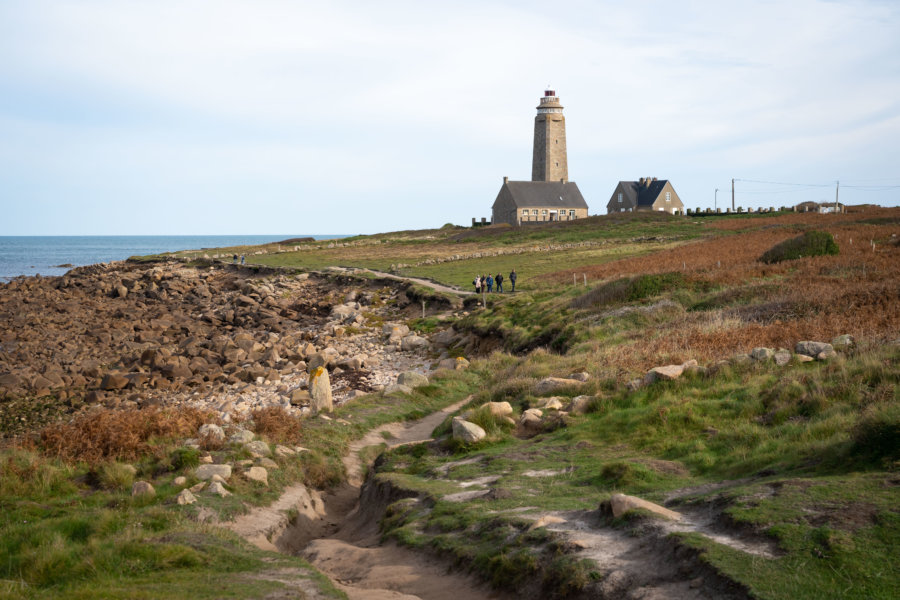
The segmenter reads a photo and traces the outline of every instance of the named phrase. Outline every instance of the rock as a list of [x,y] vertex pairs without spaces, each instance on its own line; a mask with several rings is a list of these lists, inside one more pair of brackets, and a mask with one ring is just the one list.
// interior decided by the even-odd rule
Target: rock
[[299,388],[296,388],[291,392],[290,397],[290,403],[293,405],[302,405],[310,402],[311,398],[308,390]]
[[626,383],[626,388],[630,391],[635,391],[645,386],[645,379],[641,378],[630,380],[630,381]]
[[502,417],[512,415],[513,413],[513,409],[510,403],[505,401],[503,402],[487,402],[479,408],[483,408],[487,407],[490,413],[494,416]]
[[466,443],[476,443],[486,437],[486,432],[478,425],[464,420],[456,416],[452,422],[452,426],[453,438]]
[[536,384],[534,388],[534,393],[537,395],[541,395],[552,392],[561,388],[573,386],[581,386],[582,382],[576,379],[572,379],[553,377],[545,377]]
[[21,379],[14,374],[10,373],[0,374],[0,389],[15,389],[21,385]]
[[310,374],[309,381],[309,391],[311,402],[311,408],[314,414],[322,412],[333,412],[332,391],[329,376],[327,371],[324,367],[319,366]]
[[730,359],[731,364],[743,364],[751,362],[753,360],[749,354],[744,353],[742,354],[738,354],[734,356]]
[[822,342],[810,341],[801,341],[796,344],[795,353],[811,357],[815,357],[824,351],[829,350],[833,350],[833,346],[830,344]]
[[129,381],[126,377],[115,373],[109,373],[104,376],[99,387],[104,390],[119,390],[124,388],[128,385]]
[[756,347],[751,351],[750,356],[755,360],[761,362],[767,361],[774,357],[775,351],[774,349],[763,347]]
[[834,337],[831,343],[834,349],[846,349],[851,347],[855,345],[855,340],[853,336],[848,334],[844,334]]
[[209,492],[216,494],[223,498],[232,495],[225,487],[221,482],[212,482],[209,488]]
[[587,382],[590,378],[590,374],[586,372],[582,371],[583,372],[578,372],[570,374],[567,378],[583,382]]
[[408,351],[427,348],[431,344],[428,340],[415,334],[411,334],[401,339],[401,350]]
[[273,460],[267,457],[259,458],[258,465],[267,469],[276,469],[280,468],[278,464]]
[[610,505],[612,510],[613,516],[617,518],[634,509],[642,509],[655,514],[677,521],[681,519],[681,514],[648,501],[635,497],[617,493],[612,495],[610,499]]
[[810,362],[814,361],[815,359],[814,357],[805,355],[806,354],[796,354],[795,357],[797,361],[801,363]]
[[413,388],[424,385],[429,383],[428,377],[422,374],[412,371],[407,371],[402,373],[398,376],[397,383],[408,387]]
[[684,368],[682,365],[669,365],[665,366],[655,367],[648,371],[644,377],[644,384],[651,384],[657,381],[669,381],[677,379],[682,375]]
[[173,484],[176,486],[182,486],[186,485],[188,479],[184,476],[178,476],[173,480]]
[[450,346],[458,339],[458,335],[452,327],[436,333],[431,338],[432,342],[437,346],[446,348]]
[[233,443],[245,444],[253,440],[255,436],[253,432],[242,428],[239,428],[234,431],[228,440]]
[[386,387],[383,391],[383,396],[389,396],[396,393],[411,394],[413,390],[409,387],[401,384],[393,384]]
[[205,464],[197,467],[195,473],[198,479],[204,480],[208,480],[214,475],[218,475],[227,481],[231,476],[232,467],[228,464]]
[[566,519],[553,515],[543,515],[537,520],[528,527],[528,531],[554,524],[566,523]]
[[455,358],[446,358],[439,361],[438,365],[438,369],[459,370],[467,369],[469,365],[469,361],[463,357],[457,357]]
[[131,496],[133,497],[145,495],[149,495],[152,496],[156,494],[155,489],[149,482],[143,481],[137,481],[132,484]]
[[195,503],[197,499],[192,492],[188,489],[183,489],[176,497],[176,501],[178,505],[189,505]]
[[275,456],[281,457],[285,457],[292,456],[296,455],[296,451],[286,446],[280,445],[276,445],[274,452]]
[[263,467],[257,466],[253,466],[248,470],[244,473],[244,477],[249,480],[260,483],[268,487],[267,475],[268,476],[267,470]]
[[542,398],[537,401],[537,407],[542,409],[549,410],[559,410],[563,408],[563,404],[560,397],[551,397],[547,398]]
[[200,492],[206,487],[207,483],[202,481],[188,488],[192,493],[198,493]]
[[792,356],[790,351],[780,348],[774,352],[774,358],[776,365],[781,366],[787,365],[790,361]]
[[257,440],[244,444],[244,448],[255,458],[266,457],[271,455],[271,450],[269,446],[265,441]]
[[822,361],[828,360],[837,356],[837,352],[832,348],[828,348],[816,355],[816,359]]
[[383,325],[382,330],[383,334],[391,338],[396,336],[400,340],[411,332],[410,331],[408,326],[404,324],[387,323]]
[[542,420],[543,412],[538,409],[526,409],[521,416],[519,420],[519,425],[523,427],[524,429],[532,431],[539,430],[542,428]]
[[124,298],[128,295],[128,290],[124,285],[120,285],[116,287],[116,292],[118,297],[120,298]]
[[224,442],[226,436],[223,429],[219,426],[215,424],[205,424],[200,426],[198,433],[201,438],[206,438],[216,442]]
[[199,463],[202,464],[211,464],[215,461],[213,461],[213,457],[211,455],[207,454],[208,455],[204,455],[199,458]]
[[594,398],[594,397],[586,395],[580,395],[575,397],[566,408],[566,411],[575,415],[582,415],[587,413]]

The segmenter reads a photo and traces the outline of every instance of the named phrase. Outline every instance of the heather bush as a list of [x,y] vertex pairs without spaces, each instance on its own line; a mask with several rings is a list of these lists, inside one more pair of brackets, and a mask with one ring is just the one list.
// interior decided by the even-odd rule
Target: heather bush
[[805,257],[831,255],[839,255],[839,249],[831,233],[820,231],[807,231],[801,235],[784,241],[776,245],[763,254],[759,260],[764,263],[769,264],[777,263],[787,260],[792,260]]

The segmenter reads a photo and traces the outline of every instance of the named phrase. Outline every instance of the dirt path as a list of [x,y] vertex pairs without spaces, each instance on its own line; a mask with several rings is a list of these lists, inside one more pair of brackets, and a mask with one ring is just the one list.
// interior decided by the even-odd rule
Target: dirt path
[[360,271],[371,273],[380,277],[392,279],[400,281],[410,281],[430,288],[436,291],[451,293],[463,296],[473,295],[474,292],[440,284],[431,280],[420,278],[401,276],[369,269],[356,269]]
[[372,430],[365,436],[351,444],[350,452],[343,458],[348,477],[347,484],[324,499],[328,514],[325,525],[330,530],[306,544],[300,553],[321,571],[328,575],[351,600],[459,600],[512,600],[511,596],[496,592],[475,577],[450,571],[446,562],[433,558],[427,554],[391,544],[381,544],[376,516],[359,502],[359,492],[368,466],[361,462],[359,452],[367,447],[385,445],[389,448],[430,440],[432,431],[450,415],[468,402],[470,397],[414,422],[387,424]]

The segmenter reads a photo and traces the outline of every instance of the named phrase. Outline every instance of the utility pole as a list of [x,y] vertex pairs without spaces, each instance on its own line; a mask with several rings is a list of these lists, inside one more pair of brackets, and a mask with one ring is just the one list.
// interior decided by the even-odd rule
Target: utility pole
[[718,188],[715,188],[714,201],[714,210],[717,210],[717,196]]
[[732,205],[731,210],[732,208],[732,214],[735,210],[735,197],[734,178],[732,178],[731,183],[731,187]]
[[838,210],[839,202],[839,181],[840,180],[836,181],[836,185],[835,206],[835,212],[839,211]]

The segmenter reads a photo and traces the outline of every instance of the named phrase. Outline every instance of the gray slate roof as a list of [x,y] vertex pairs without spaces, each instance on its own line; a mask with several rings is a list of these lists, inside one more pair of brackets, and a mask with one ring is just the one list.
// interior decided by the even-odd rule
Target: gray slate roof
[[620,181],[623,191],[623,196],[638,206],[650,207],[657,200],[668,180],[658,180],[651,182],[649,186],[643,185],[639,182],[635,181]]
[[575,183],[570,181],[565,183],[559,182],[507,181],[504,185],[508,188],[517,207],[521,208],[530,207],[553,206],[563,208],[580,208],[587,209],[588,207],[580,191]]

